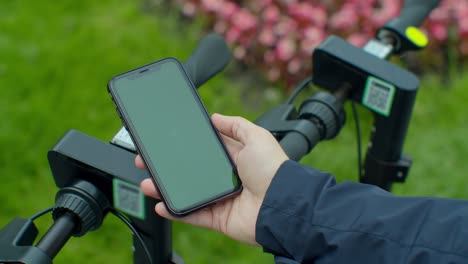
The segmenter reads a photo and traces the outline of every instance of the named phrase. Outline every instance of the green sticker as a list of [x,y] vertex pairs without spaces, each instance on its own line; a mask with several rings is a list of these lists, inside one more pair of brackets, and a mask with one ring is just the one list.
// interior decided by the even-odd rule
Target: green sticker
[[387,117],[390,115],[392,107],[395,90],[395,86],[389,83],[371,76],[367,80],[366,85],[362,99],[362,104],[372,110],[378,113]]
[[114,178],[113,181],[113,192],[114,208],[132,216],[137,217],[141,219],[145,219],[145,212],[144,208],[145,202],[145,198],[143,193],[139,187],[133,184]]

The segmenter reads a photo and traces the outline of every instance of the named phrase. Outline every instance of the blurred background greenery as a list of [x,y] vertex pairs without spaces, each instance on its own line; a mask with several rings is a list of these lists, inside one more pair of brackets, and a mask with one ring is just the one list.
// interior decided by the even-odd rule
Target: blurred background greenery
[[[122,125],[106,92],[107,81],[114,75],[167,56],[172,56],[185,60],[203,35],[202,21],[181,21],[179,14],[163,5],[149,8],[141,1],[106,0],[100,1],[85,0],[39,1],[14,0],[1,2],[0,11],[0,152],[0,228],[16,216],[27,217],[42,209],[52,205],[57,189],[49,169],[46,153],[68,129],[76,129],[105,141],[109,140]],[[425,76],[418,97],[405,147],[406,151],[414,160],[407,183],[394,187],[396,195],[426,195],[467,199],[468,145],[466,138],[468,127],[468,111],[465,106],[468,98],[468,71],[454,73],[450,84],[441,84],[438,74]],[[244,116],[252,120],[285,98],[281,88],[256,79],[254,69],[241,73],[233,65],[227,72],[216,77],[199,91],[209,111]],[[174,224],[174,247],[187,263],[272,263],[272,258],[260,249],[240,244],[213,232],[180,224]],[[109,215],[101,229],[78,239],[72,238],[56,258],[56,263],[130,263],[132,258],[130,233],[122,223]],[[302,162],[336,174],[339,181],[356,179],[356,143],[352,117],[348,114],[348,122],[337,139],[319,144]],[[362,120],[363,142],[366,143],[372,118],[368,111],[359,108]],[[42,232],[52,223],[50,217],[43,217],[37,223]]]

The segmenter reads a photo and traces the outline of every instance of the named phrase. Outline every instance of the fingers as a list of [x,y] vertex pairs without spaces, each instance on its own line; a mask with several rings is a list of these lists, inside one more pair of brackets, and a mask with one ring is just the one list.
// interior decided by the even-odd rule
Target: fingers
[[145,165],[140,155],[137,155],[135,158],[135,163],[136,167],[140,168],[141,169],[145,169]]
[[[155,185],[151,179],[145,179],[140,183],[140,187],[146,196],[152,197],[157,199],[161,199],[161,198],[160,194]],[[140,156],[141,155],[137,155],[135,159],[135,164],[137,167],[141,169],[145,169],[145,166]]]
[[[211,211],[208,209],[203,209],[197,212],[191,214],[185,217],[175,217],[169,213],[168,209],[163,202],[157,202],[155,209],[156,213],[162,217],[166,218],[170,220],[173,220],[193,225],[202,227],[211,228],[212,222]],[[145,195],[153,197],[157,199],[161,199],[160,195],[153,183],[150,179],[146,179],[141,183],[141,187]]]
[[253,143],[255,140],[254,135],[258,133],[261,128],[260,128],[251,122],[241,117],[237,117],[225,116],[218,114],[213,114],[212,119],[213,123],[218,130],[220,132],[225,135],[234,139],[241,142],[241,143],[246,144]]
[[144,179],[140,184],[140,186],[146,196],[149,196],[157,199],[161,199],[160,193],[159,192],[154,184],[151,180],[152,179]]
[[[169,213],[168,209],[163,202],[157,202],[155,209],[156,213],[162,217],[166,218],[170,220],[173,220],[201,227],[212,228],[212,212],[209,208],[200,210],[189,215],[185,217],[175,217]],[[162,199],[160,195],[152,181],[149,179],[144,179],[140,185],[145,195],[158,199]]]
[[185,223],[196,226],[213,229],[213,222],[212,211],[209,209],[203,209],[199,211],[190,214],[190,215],[183,217],[175,217],[169,213],[168,209],[163,202],[156,203],[155,209],[156,213],[160,216],[167,219]]
[[243,146],[244,148],[243,144],[233,139],[222,134],[221,133],[221,137],[223,141],[224,142],[230,156],[233,160],[235,163],[237,158],[238,153],[242,150]]
[[167,219],[172,220],[178,220],[178,219],[171,215],[163,202],[160,202],[156,204],[155,209],[156,213],[160,216]]

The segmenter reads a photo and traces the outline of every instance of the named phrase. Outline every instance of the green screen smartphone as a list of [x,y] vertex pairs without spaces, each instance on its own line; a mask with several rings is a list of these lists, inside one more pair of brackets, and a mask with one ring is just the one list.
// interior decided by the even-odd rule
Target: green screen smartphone
[[177,216],[183,216],[238,192],[242,187],[234,165],[197,92],[180,62],[173,58],[167,58],[119,75],[110,80],[108,87],[109,92],[115,104],[120,117],[133,140],[168,209],[173,214]]

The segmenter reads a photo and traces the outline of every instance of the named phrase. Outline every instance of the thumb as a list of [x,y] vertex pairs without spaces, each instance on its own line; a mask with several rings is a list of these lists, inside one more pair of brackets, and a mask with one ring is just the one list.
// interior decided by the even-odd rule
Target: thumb
[[218,114],[213,114],[212,119],[213,123],[219,132],[240,142],[245,145],[254,142],[255,135],[259,133],[262,129],[253,123],[244,118],[236,116],[237,117],[231,116],[226,116]]

